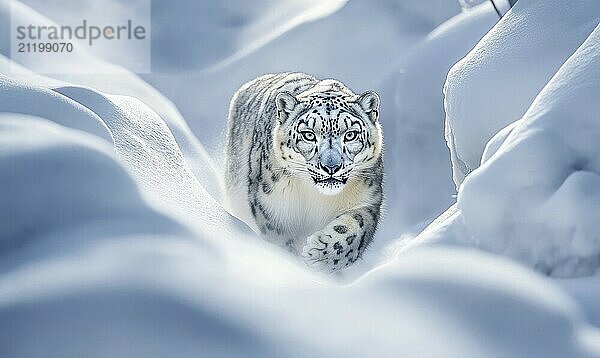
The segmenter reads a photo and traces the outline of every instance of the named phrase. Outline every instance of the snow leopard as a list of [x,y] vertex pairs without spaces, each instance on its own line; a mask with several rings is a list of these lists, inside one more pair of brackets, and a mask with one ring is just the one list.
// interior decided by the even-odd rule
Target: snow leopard
[[248,224],[252,229],[268,241],[275,243],[302,257],[306,264],[321,271],[334,272],[346,268],[358,260],[373,239],[378,224],[383,198],[383,134],[379,119],[380,98],[373,90],[357,95],[342,83],[332,79],[321,80],[304,73],[266,74],[245,84],[233,96],[229,109],[225,169],[226,206],[232,214]]

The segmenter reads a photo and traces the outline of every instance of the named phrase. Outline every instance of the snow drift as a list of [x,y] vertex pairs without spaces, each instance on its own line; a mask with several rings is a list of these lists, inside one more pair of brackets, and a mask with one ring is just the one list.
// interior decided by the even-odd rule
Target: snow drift
[[466,178],[459,194],[458,206],[470,231],[477,239],[477,245],[492,251],[515,257],[553,275],[569,276],[593,273],[600,264],[600,236],[596,227],[600,219],[600,165],[598,161],[600,128],[600,104],[595,99],[600,90],[600,28],[597,28],[561,68],[539,94],[531,106],[497,149],[488,146],[485,156],[489,158],[481,167]]
[[[523,1],[514,7],[509,14],[494,27],[467,56],[452,68],[446,82],[445,93],[447,141],[452,155],[454,178],[459,188],[458,205],[459,213],[450,216],[452,236],[462,243],[512,257],[550,275],[568,277],[593,274],[600,264],[600,239],[595,232],[598,207],[595,159],[600,149],[592,139],[598,132],[598,109],[593,98],[598,91],[598,30],[591,27],[600,23],[600,9],[596,2],[586,2],[587,11],[560,3]],[[517,29],[536,24],[541,37],[531,47],[520,41],[511,41]],[[586,33],[590,35],[547,84],[545,79],[569,49],[578,47]],[[545,85],[521,118],[511,119],[521,111],[529,96],[536,96],[536,85]],[[507,61],[516,57],[528,59],[511,66],[517,70],[500,75],[497,68],[509,66]],[[539,59],[528,54],[533,50],[549,55]],[[488,96],[494,104],[478,100],[479,96]],[[548,35],[562,30],[560,40]],[[528,70],[527,76],[518,77],[520,72]],[[529,62],[535,58],[535,71]],[[507,86],[512,86],[519,90],[508,90]]]
[[452,158],[454,180],[458,188],[468,173],[479,166],[485,145],[499,130],[522,117],[535,97],[570,55],[579,47],[600,21],[600,2],[593,0],[579,1],[575,7],[572,2],[556,0],[538,1],[520,0],[477,45],[474,49],[452,68],[445,85],[446,137]]
[[393,214],[384,216],[377,245],[404,232],[417,232],[456,200],[452,197],[456,192],[451,178],[452,170],[447,146],[442,140],[444,133],[443,83],[450,67],[475,45],[478,41],[497,21],[497,15],[490,2],[471,10],[463,12],[440,26],[425,37],[403,60],[399,61],[399,69],[380,84],[382,119],[385,138],[385,167],[387,172],[386,203],[388,212]]

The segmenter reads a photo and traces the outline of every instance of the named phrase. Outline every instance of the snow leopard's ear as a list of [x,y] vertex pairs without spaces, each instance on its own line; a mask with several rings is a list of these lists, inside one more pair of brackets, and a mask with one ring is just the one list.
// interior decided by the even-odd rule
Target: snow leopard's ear
[[281,123],[285,122],[289,115],[294,109],[299,102],[290,92],[286,91],[282,91],[276,95],[276,99],[275,100],[278,112],[278,116]]
[[377,93],[373,91],[367,91],[362,94],[358,98],[357,102],[374,124],[378,120],[379,116],[380,99]]

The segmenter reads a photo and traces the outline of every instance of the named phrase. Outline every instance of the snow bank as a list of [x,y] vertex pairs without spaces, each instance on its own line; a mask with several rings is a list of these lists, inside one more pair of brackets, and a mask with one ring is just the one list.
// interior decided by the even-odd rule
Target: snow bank
[[52,122],[28,116],[2,114],[0,118],[0,163],[2,182],[1,188],[2,206],[0,213],[0,251],[5,259],[12,249],[23,247],[41,237],[54,235],[58,232],[74,231],[69,235],[82,238],[100,237],[120,227],[139,230],[145,224],[147,232],[164,233],[174,226],[171,221],[146,206],[141,198],[134,182],[114,159],[112,147],[98,137],[78,130],[68,129]]
[[[192,239],[169,220],[158,236],[154,228],[142,229],[148,220],[155,220],[156,216],[140,203],[138,210],[119,214],[130,227],[111,225],[111,231],[98,232],[96,215],[71,227],[59,225],[54,232],[40,231],[24,244],[0,255],[0,328],[4,332],[0,340],[0,349],[13,357],[47,356],[49,352],[62,357],[100,357],[111,356],[148,357],[213,355],[254,357],[269,356],[438,356],[451,357],[504,355],[515,356],[582,356],[600,353],[594,345],[597,333],[582,322],[578,310],[568,298],[543,279],[507,261],[473,252],[445,249],[422,249],[408,253],[350,286],[317,284],[308,272],[298,270],[291,276],[289,264],[279,260],[264,261],[269,273],[266,277],[253,269],[270,249],[254,247],[247,257],[237,257],[224,243],[234,238],[224,238],[210,246],[202,236]],[[47,139],[57,140],[44,124],[39,129]],[[61,140],[72,145],[72,152],[77,152],[87,145]],[[100,234],[82,238],[82,227]],[[126,174],[113,165],[110,176]],[[67,164],[81,171],[81,163],[67,160]],[[83,207],[94,207],[98,201],[92,197]],[[85,159],[104,156],[87,153]],[[32,149],[30,157],[40,155]],[[122,185],[131,188],[132,180]],[[84,183],[71,181],[76,187]],[[26,160],[24,169],[31,171]],[[58,201],[67,207],[71,203]]]
[[535,97],[563,63],[589,35],[600,20],[600,2],[593,0],[578,1],[575,7],[572,2],[559,0],[536,1],[532,0],[520,0],[477,45],[474,49],[451,69],[445,85],[446,139],[452,155],[453,175],[457,188],[468,174],[479,166],[486,143],[502,128],[521,118]]
[[216,201],[200,184],[190,169],[169,129],[159,116],[138,100],[124,96],[106,95],[88,88],[73,86],[56,87],[52,90],[42,86],[35,86],[0,75],[0,111],[38,116],[52,120],[58,124],[90,133],[103,139],[113,146],[123,162],[132,173],[148,198],[167,211],[178,211],[182,215],[193,216],[199,227],[224,228],[231,219],[223,209],[216,210]]
[[380,234],[374,245],[386,244],[391,238],[395,238],[404,232],[411,231],[418,232],[435,217],[455,201],[453,197],[456,192],[453,184],[448,149],[443,141],[444,123],[443,95],[441,90],[447,73],[451,66],[473,47],[477,42],[496,22],[498,18],[490,2],[471,11],[463,12],[441,25],[432,32],[399,63],[399,70],[379,85],[382,102],[382,122],[385,132],[385,165],[387,174],[386,197],[386,214],[379,230]]
[[[598,30],[593,29],[600,21],[600,9],[597,2],[583,2],[578,8],[551,1],[523,2],[518,3],[467,56],[451,69],[445,85],[446,136],[452,157],[455,183],[460,185],[457,212],[433,226],[442,231],[430,230],[422,236],[434,241],[451,242],[480,248],[511,257],[553,276],[569,277],[593,274],[600,265],[600,240],[595,229],[599,210],[596,158],[600,148],[592,141],[599,131],[596,101],[592,99],[598,91],[600,70],[597,52]],[[585,40],[583,44],[556,73],[564,57],[571,54]],[[527,36],[516,37],[515,31],[527,31]],[[519,118],[534,96],[535,100],[523,116]],[[554,77],[546,84],[547,80],[555,71]],[[538,85],[544,88],[539,94]]]
[[[112,94],[124,95],[137,98],[148,106],[165,121],[176,140],[190,168],[198,180],[208,192],[216,198],[220,199],[222,195],[221,183],[216,167],[204,147],[192,133],[188,125],[172,102],[165,96],[131,72],[83,52],[77,52],[65,59],[64,66],[71,67],[98,68],[98,74],[54,74],[52,78],[40,76],[9,60],[10,50],[9,44],[4,43],[6,39],[0,39],[0,46],[0,73],[5,73],[25,84],[36,86],[42,85],[49,88],[63,85],[74,84],[93,88],[97,90]],[[57,6],[43,1],[34,1],[28,2],[33,8],[15,1],[19,6],[12,6],[13,16],[23,21],[29,18],[35,18],[37,23],[49,26],[58,25],[53,19],[49,19],[36,10],[35,6]],[[5,20],[0,23],[4,26],[10,24],[10,1],[0,1],[0,18]],[[43,62],[46,58],[41,56],[34,59]],[[77,12],[69,14],[77,19]],[[35,67],[43,67],[43,63],[37,63]],[[11,66],[17,68],[17,72],[11,71]],[[114,73],[108,76],[104,73]],[[69,16],[68,12],[63,16]]]
[[596,99],[600,89],[600,28],[597,28],[584,43],[561,68],[540,93],[526,113],[512,129],[498,149],[474,172],[464,181],[458,203],[467,226],[476,239],[477,246],[513,257],[530,264],[540,270],[556,276],[571,276],[593,273],[600,264],[600,238],[597,228],[600,217],[600,163],[597,158],[600,148],[597,139],[600,134],[600,105]]

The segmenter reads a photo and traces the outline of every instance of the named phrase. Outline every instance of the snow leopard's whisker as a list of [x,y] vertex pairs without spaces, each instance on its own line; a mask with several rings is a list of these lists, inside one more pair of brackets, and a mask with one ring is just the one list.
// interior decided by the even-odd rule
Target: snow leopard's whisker
[[291,169],[296,172],[309,173],[310,175],[311,171],[310,170],[304,167],[296,167],[292,166],[288,167],[288,172],[290,168]]
[[299,166],[303,166],[303,167],[307,165],[307,163],[295,160],[291,160],[290,159],[286,160],[286,161],[292,164],[299,165]]

